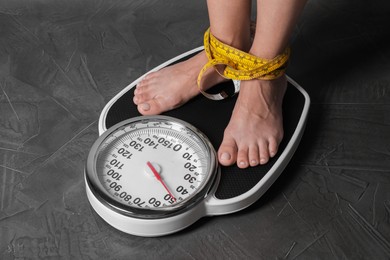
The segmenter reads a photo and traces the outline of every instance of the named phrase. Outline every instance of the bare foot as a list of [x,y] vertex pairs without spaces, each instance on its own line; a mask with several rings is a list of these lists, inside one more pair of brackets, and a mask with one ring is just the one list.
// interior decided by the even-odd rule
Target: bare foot
[[267,163],[271,157],[275,156],[278,150],[278,147],[283,137],[282,103],[287,84],[286,77],[284,76],[271,81],[259,80],[242,81],[240,92],[229,123],[225,130],[223,140],[218,152],[219,161],[222,165],[227,166],[237,163],[238,168],[246,168],[249,166],[254,166]]
[[[137,106],[138,111],[143,115],[155,115],[179,107],[200,93],[197,84],[197,78],[201,69],[208,61],[206,54],[203,51],[189,59],[171,66],[166,67],[161,70],[148,74],[135,88],[133,101]],[[218,73],[210,69],[204,75],[205,81],[205,85],[210,87],[224,80]]]

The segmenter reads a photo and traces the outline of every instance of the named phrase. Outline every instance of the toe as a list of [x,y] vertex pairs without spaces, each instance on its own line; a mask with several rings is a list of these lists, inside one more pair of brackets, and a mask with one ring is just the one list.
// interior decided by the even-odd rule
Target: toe
[[144,86],[148,84],[145,83],[147,82],[147,78],[146,77],[142,78],[138,83],[137,82],[136,89],[140,89]]
[[145,87],[138,89],[134,92],[133,102],[137,105],[145,103],[149,103],[151,100],[155,98],[153,95],[154,94],[150,91],[146,91]]
[[218,156],[220,164],[224,166],[229,166],[235,163],[236,162],[237,154],[237,147],[235,142],[233,138],[224,136],[223,142],[222,142],[218,151]]
[[278,144],[279,144],[275,139],[271,138],[269,141],[268,149],[269,153],[269,155],[271,158],[275,156],[278,150]]
[[250,146],[249,151],[249,165],[253,167],[258,165],[259,163],[259,150],[257,145],[252,145],[254,146]]
[[156,115],[161,113],[164,112],[161,108],[161,106],[157,99],[151,99],[147,101],[148,102],[140,103],[137,107],[138,111],[143,115]]
[[151,107],[149,103],[140,103],[142,104],[138,104],[137,107],[137,108],[140,114],[141,113],[143,115],[149,115],[150,107]]
[[265,140],[260,140],[259,143],[259,148],[260,160],[260,164],[266,164],[268,162],[269,158],[268,142]]
[[248,153],[248,149],[245,145],[245,147],[240,147],[238,151],[237,158],[237,166],[240,168],[247,168],[249,166]]
[[149,99],[146,95],[142,94],[136,94],[135,96],[134,94],[133,101],[136,105],[138,105],[144,103],[146,103]]
[[140,104],[139,103],[139,98],[136,96],[134,96],[133,99],[133,103],[136,105]]

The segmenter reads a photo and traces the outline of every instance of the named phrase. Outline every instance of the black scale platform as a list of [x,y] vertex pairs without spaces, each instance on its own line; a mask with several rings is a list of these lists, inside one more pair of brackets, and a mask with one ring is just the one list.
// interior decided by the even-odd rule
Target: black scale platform
[[[240,195],[246,192],[256,185],[271,168],[275,163],[291,138],[297,126],[304,108],[305,102],[305,98],[300,91],[289,83],[284,99],[283,106],[284,128],[284,139],[280,145],[278,154],[265,165],[243,169],[238,168],[237,166],[221,167],[221,180],[215,195],[219,199],[229,199]],[[164,115],[171,116],[185,121],[193,125],[204,133],[209,138],[216,150],[222,141],[224,130],[228,123],[236,100],[236,96],[220,101],[213,101],[199,95],[181,107],[164,113]],[[105,123],[107,129],[119,122],[140,115],[132,101],[134,88],[132,88],[120,97],[108,110]],[[222,88],[227,89],[232,89],[233,82],[229,81],[216,86],[214,89]]]

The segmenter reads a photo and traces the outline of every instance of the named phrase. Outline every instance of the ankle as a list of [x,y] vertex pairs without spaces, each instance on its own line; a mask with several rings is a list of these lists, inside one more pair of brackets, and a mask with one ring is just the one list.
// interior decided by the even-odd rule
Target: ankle
[[265,48],[264,45],[256,44],[257,45],[254,44],[249,51],[249,53],[257,57],[264,59],[272,59],[284,52],[286,48],[276,47]]
[[250,48],[251,43],[250,36],[250,31],[240,30],[236,33],[228,33],[230,34],[223,33],[212,28],[210,28],[210,32],[211,32],[213,36],[223,43],[227,45],[235,48],[242,51],[247,52]]
[[272,80],[255,79],[248,81],[242,82],[242,86],[239,95],[239,99],[242,98],[241,101],[244,100],[244,104],[250,107],[254,104],[258,104],[262,103],[267,104],[267,106],[279,105],[283,99],[287,85],[286,81],[286,77],[284,75],[280,77]]

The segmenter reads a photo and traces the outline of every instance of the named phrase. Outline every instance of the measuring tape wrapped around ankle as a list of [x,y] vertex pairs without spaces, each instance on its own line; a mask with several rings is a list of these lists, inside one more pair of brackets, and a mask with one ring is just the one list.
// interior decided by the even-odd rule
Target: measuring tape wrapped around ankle
[[[204,49],[209,61],[204,66],[199,73],[197,81],[198,87],[201,93],[208,98],[214,100],[219,100],[224,99],[229,96],[223,91],[217,94],[211,94],[204,91],[202,87],[202,78],[205,72],[212,67],[223,77],[235,81],[235,93],[239,92],[239,83],[236,81],[258,79],[270,80],[278,78],[284,74],[290,53],[290,49],[286,48],[284,52],[272,59],[268,59],[260,58],[232,47],[221,42],[210,33],[210,28],[205,32],[204,39]],[[222,73],[215,67],[218,65],[222,65],[226,66]]]

